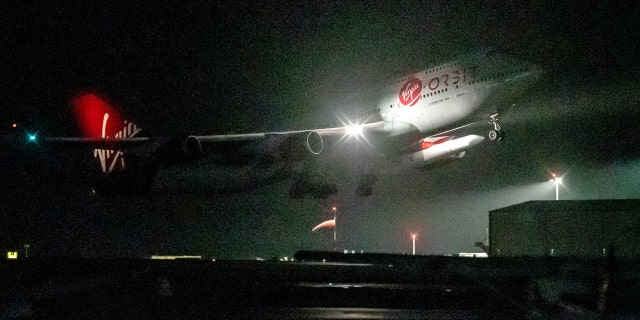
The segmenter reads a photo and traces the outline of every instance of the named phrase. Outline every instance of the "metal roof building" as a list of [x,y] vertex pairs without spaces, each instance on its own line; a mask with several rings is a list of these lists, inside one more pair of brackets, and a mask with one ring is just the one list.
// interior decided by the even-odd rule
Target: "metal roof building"
[[556,256],[601,257],[612,253],[617,257],[640,258],[640,200],[628,200],[535,201],[531,201],[495,210],[489,211],[489,256]]

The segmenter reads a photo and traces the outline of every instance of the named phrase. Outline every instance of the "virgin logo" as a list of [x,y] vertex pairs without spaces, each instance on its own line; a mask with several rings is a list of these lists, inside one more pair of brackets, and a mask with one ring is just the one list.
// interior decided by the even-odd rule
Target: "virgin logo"
[[406,82],[401,88],[399,94],[399,101],[401,105],[408,106],[414,106],[418,102],[422,88],[422,83],[420,79],[416,78],[412,78]]
[[[125,163],[122,150],[102,149],[94,149],[94,156],[99,162],[103,173],[111,173],[116,168],[123,170],[125,167]],[[114,138],[130,138],[142,131],[136,125],[125,120],[124,123],[124,127],[114,134]],[[102,131],[102,138],[111,138],[106,133],[109,114],[105,113],[103,118]]]

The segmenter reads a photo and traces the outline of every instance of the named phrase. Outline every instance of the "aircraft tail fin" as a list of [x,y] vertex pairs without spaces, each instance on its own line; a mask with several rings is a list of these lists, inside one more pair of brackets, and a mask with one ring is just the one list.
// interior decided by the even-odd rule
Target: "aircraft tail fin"
[[[84,138],[93,139],[115,141],[122,139],[133,138],[142,131],[139,127],[125,118],[112,103],[96,94],[89,92],[85,92],[74,97],[71,102],[73,109],[74,115]],[[115,148],[107,148],[107,145],[117,146],[117,143],[105,143],[104,149],[94,149],[93,154],[98,162],[103,173],[111,173],[115,171],[121,171],[125,169],[126,165],[123,151]]]

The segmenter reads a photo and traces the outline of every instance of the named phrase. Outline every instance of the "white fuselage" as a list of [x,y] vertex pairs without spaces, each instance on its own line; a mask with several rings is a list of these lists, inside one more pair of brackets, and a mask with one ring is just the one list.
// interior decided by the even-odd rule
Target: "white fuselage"
[[387,83],[374,99],[378,101],[374,109],[362,114],[361,117],[368,117],[370,122],[372,115],[383,121],[385,131],[391,135],[400,134],[416,130],[425,135],[434,134],[454,127],[458,124],[468,123],[497,112],[497,108],[512,104],[508,99],[526,87],[539,72],[536,68],[531,65],[504,56],[477,54],[436,66]]

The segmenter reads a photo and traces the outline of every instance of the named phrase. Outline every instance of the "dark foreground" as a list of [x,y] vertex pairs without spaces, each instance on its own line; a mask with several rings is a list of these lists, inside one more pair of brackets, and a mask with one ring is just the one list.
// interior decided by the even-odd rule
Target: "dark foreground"
[[298,252],[295,262],[181,260],[108,260],[30,259],[0,262],[0,319],[42,318],[73,319],[101,318],[112,319],[225,319],[232,318],[255,319],[376,319],[381,318],[404,319],[577,319],[640,318],[640,260],[549,258],[463,258],[432,256],[408,256]]

